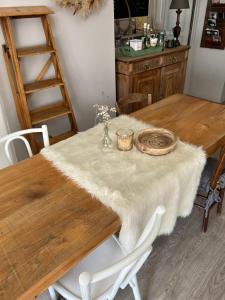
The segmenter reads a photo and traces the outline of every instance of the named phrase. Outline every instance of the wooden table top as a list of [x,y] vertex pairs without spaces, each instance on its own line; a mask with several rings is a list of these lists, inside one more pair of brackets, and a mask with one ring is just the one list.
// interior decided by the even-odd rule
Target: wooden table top
[[182,140],[198,146],[202,146],[209,156],[212,154],[225,143],[225,105],[223,105],[184,95],[177,94],[149,106],[132,114],[134,117],[145,122],[150,123],[156,126],[172,130]]
[[[117,215],[96,200],[70,180],[63,176],[40,155],[0,171],[0,260],[0,300],[31,299],[43,291],[60,277],[105,239],[120,228],[120,221]],[[225,134],[225,106],[181,95],[175,95],[146,108],[133,114],[138,119],[162,127],[174,130],[181,139],[197,145],[201,145],[210,154],[220,147],[224,140]]]

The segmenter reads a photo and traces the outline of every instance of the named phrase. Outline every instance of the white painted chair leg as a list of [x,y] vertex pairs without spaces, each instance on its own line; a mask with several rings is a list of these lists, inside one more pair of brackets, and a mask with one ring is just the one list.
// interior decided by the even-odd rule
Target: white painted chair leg
[[51,300],[57,300],[57,295],[53,287],[49,287],[48,289],[50,296]]
[[134,297],[135,300],[141,300],[140,290],[139,289],[138,282],[136,276],[135,276],[132,281],[132,285],[131,283],[130,285],[133,291]]

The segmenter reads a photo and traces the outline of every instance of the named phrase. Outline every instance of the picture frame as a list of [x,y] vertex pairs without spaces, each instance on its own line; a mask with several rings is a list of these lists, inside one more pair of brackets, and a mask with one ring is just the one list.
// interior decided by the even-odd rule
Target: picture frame
[[217,19],[218,17],[218,12],[212,11],[210,11],[209,14],[209,19]]
[[220,31],[218,29],[206,28],[206,35],[209,36],[219,37],[220,35]]
[[212,36],[212,29],[210,28],[206,28],[206,35],[208,36]]
[[212,32],[212,36],[214,36],[219,37],[220,35],[220,34],[219,30],[215,29],[213,29]]
[[217,23],[217,20],[215,19],[208,19],[208,26],[209,28],[213,28],[216,27]]
[[202,33],[202,37],[200,46],[203,48],[216,49],[221,50],[225,50],[225,0],[223,0],[224,5],[220,0],[207,0],[207,4],[208,4],[206,8],[204,25]]

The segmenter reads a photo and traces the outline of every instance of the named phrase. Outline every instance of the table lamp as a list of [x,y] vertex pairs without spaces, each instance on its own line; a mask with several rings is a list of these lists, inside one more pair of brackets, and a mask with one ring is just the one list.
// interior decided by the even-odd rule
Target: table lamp
[[182,12],[181,8],[182,9],[190,9],[189,0],[172,0],[170,7],[170,9],[177,9],[176,14],[177,12],[177,20],[176,25],[173,29],[173,32],[175,40],[175,46],[180,46],[179,38],[181,30],[180,23],[180,15]]

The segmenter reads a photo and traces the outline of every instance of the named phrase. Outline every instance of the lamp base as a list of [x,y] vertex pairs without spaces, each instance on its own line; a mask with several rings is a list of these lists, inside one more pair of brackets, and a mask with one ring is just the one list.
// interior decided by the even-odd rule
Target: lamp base
[[179,36],[180,36],[181,31],[181,27],[178,25],[176,25],[173,29],[173,33],[175,40],[175,47],[180,46]]
[[176,12],[177,14],[177,18],[176,25],[173,29],[173,32],[175,40],[175,47],[180,46],[179,37],[181,32],[180,21],[180,16],[182,12],[181,8],[180,10],[179,8]]

